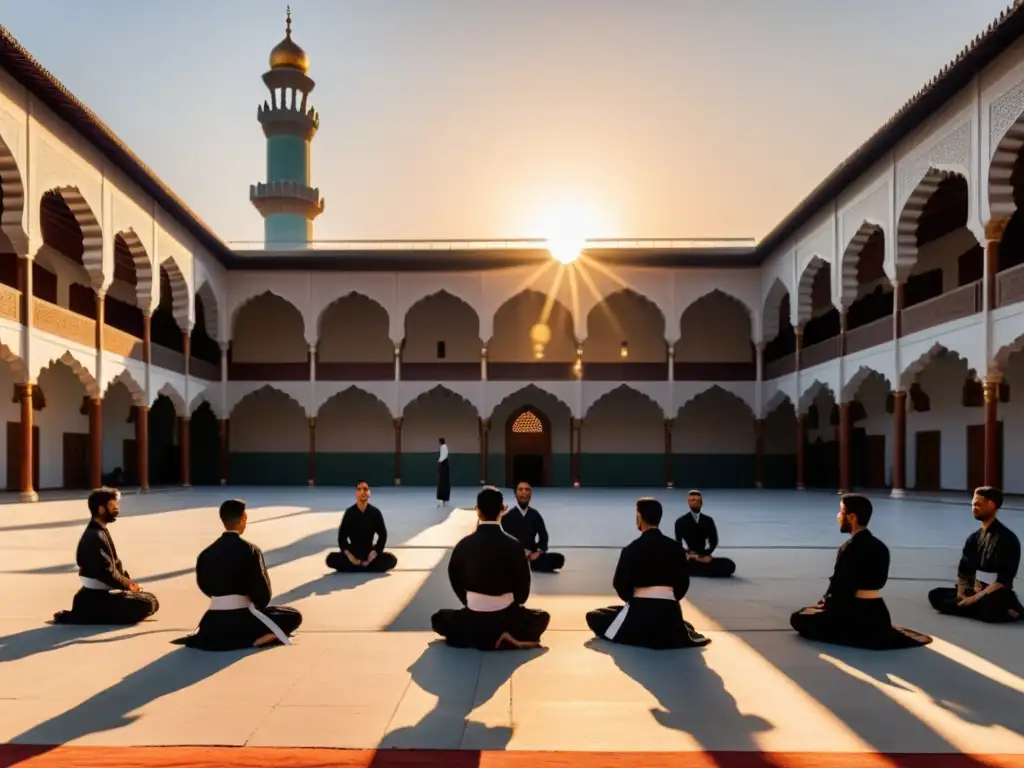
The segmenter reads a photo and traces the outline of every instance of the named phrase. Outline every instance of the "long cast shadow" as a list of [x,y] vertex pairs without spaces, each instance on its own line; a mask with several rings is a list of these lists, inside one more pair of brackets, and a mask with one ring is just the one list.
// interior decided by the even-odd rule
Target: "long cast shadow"
[[284,605],[314,596],[324,596],[339,592],[352,590],[376,580],[389,577],[389,573],[336,573],[332,572],[295,587],[279,595],[275,595],[273,602],[277,605]]
[[[118,642],[143,635],[158,634],[169,630],[155,629],[110,637],[94,639],[98,635],[124,628],[107,625],[59,625],[52,622],[44,626],[34,628],[0,638],[0,663],[15,661],[43,653],[75,645],[88,645]],[[155,622],[143,622],[149,624]]]

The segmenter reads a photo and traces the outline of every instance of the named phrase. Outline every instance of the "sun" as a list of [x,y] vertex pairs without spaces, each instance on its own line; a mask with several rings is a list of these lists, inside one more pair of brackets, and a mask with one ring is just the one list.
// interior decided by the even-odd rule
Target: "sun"
[[559,204],[547,207],[545,213],[537,218],[537,231],[543,234],[546,248],[553,259],[564,265],[572,264],[579,259],[586,248],[589,236],[593,236],[597,222],[596,215],[583,204],[577,202]]
[[586,243],[586,238],[577,234],[566,232],[547,239],[547,248],[552,257],[563,265],[573,264],[581,255]]

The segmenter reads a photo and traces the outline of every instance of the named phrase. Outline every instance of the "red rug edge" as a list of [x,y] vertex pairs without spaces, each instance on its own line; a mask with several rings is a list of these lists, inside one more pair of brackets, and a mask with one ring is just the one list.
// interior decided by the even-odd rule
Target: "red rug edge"
[[81,768],[251,768],[278,766],[284,768],[700,768],[1024,768],[1024,755],[935,753],[724,752],[624,752],[421,750],[360,750],[302,747],[245,747],[175,746],[153,747],[48,746],[0,744],[0,767],[49,768],[56,766],[75,766]]

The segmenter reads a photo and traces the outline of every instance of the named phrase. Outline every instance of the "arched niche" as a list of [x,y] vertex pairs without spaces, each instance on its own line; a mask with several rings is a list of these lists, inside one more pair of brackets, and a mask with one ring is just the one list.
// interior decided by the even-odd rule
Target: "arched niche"
[[796,456],[798,437],[797,413],[793,403],[787,397],[783,399],[767,413],[762,423],[762,479],[765,487],[793,489],[796,484]]
[[303,317],[300,310],[288,301],[270,292],[266,292],[253,298],[239,309],[235,318],[231,347],[232,365],[260,365],[252,378],[266,380],[300,380],[309,376],[308,363],[309,346],[305,339]]
[[581,447],[580,472],[582,486],[660,486],[664,484],[664,442],[665,416],[660,406],[645,395],[629,387],[620,386],[597,400],[586,413],[580,439]]
[[320,316],[317,355],[318,364],[359,364],[375,366],[387,366],[388,378],[393,378],[394,345],[389,336],[390,322],[388,312],[380,303],[360,293],[350,293],[336,299],[325,308]]
[[134,231],[130,230],[116,234],[114,240],[114,255],[113,278],[104,295],[104,323],[141,340],[144,334],[143,325],[144,310],[149,308],[149,293],[152,289],[152,272],[146,252]]
[[45,458],[40,467],[39,483],[41,488],[58,488],[81,489],[88,488],[91,448],[86,400],[88,393],[82,378],[86,373],[75,371],[71,365],[59,360],[53,362],[37,376],[37,386],[45,395],[46,407],[36,413],[35,422],[39,429],[40,455]]
[[395,422],[386,404],[370,393],[354,386],[335,394],[322,405],[316,417],[317,483],[353,487],[360,481],[368,482],[372,486],[391,485],[395,478],[395,461],[396,435]]
[[[680,335],[673,349],[677,380],[754,380],[756,373],[752,336],[752,324],[749,310],[739,299],[716,289],[696,300],[681,314],[679,322]],[[709,328],[713,328],[715,333],[709,333]]]
[[497,363],[555,363],[572,365],[576,358],[577,342],[575,338],[571,313],[560,302],[536,291],[526,290],[517,294],[504,303],[495,313],[493,326],[494,334],[487,344],[489,361]]
[[430,363],[462,363],[479,364],[481,354],[480,323],[477,313],[469,304],[444,290],[418,300],[408,311],[405,318],[405,335],[402,346],[402,362],[411,364]]
[[138,469],[135,427],[137,398],[123,380],[119,380],[112,383],[104,395],[101,413],[102,425],[102,471],[105,476],[119,467],[123,473],[125,485],[134,485],[138,483]]
[[309,421],[303,408],[292,398],[279,390],[265,386],[243,397],[231,412],[229,474],[233,483],[265,485],[306,485],[308,478],[309,434]]
[[190,436],[190,474],[191,484],[199,486],[220,484],[220,442],[221,438],[219,421],[210,404],[204,401],[193,411],[189,422]]
[[587,316],[587,337],[584,343],[584,363],[666,363],[667,353],[665,320],[661,311],[653,302],[631,290],[622,290],[611,294],[591,309]]
[[466,399],[442,387],[436,387],[419,396],[405,407],[402,419],[402,482],[407,485],[433,485],[436,481],[439,438],[444,437],[449,448],[449,466],[452,485],[478,485],[480,478],[480,448],[479,415],[475,407]]

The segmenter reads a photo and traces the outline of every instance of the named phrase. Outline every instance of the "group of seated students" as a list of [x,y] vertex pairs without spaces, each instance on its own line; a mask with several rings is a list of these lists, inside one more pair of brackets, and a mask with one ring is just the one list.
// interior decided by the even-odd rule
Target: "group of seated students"
[[[509,511],[499,488],[484,486],[476,497],[477,528],[454,546],[447,569],[452,590],[463,608],[438,610],[431,618],[432,627],[450,646],[491,650],[538,647],[551,617],[546,612],[527,608],[532,572],[554,572],[564,566],[565,556],[547,551],[548,534],[540,513],[531,506],[532,488],[525,482],[516,486],[516,507]],[[662,504],[649,496],[636,501],[635,523],[640,535],[621,551],[611,585],[624,604],[590,611],[585,620],[596,636],[618,643],[656,649],[699,647],[711,642],[684,620],[680,602],[689,589],[691,576],[727,577],[735,573],[735,562],[711,556],[719,541],[714,521],[702,511],[702,494],[694,490],[688,493],[689,510],[675,522],[675,541],[661,532]],[[248,520],[244,501],[232,498],[219,507],[225,532],[199,555],[196,565],[197,586],[212,601],[194,633],[173,642],[213,652],[288,643],[303,619],[295,608],[269,606],[273,593],[261,549],[242,538]],[[790,626],[807,639],[876,650],[922,646],[932,638],[893,624],[880,591],[887,581],[890,562],[888,547],[868,530],[873,508],[869,499],[857,494],[842,495],[837,520],[841,532],[850,535],[838,551],[828,589],[818,604],[793,613]],[[1004,500],[1000,490],[984,486],[975,491],[971,509],[982,526],[967,539],[958,568],[957,587],[932,589],[928,598],[940,613],[998,623],[1020,621],[1024,610],[1013,589],[1021,554],[1019,539],[995,517]],[[118,556],[108,526],[119,517],[119,491],[100,487],[87,499],[91,518],[79,542],[76,557],[82,587],[75,596],[71,610],[55,614],[56,623],[125,625],[137,623],[157,612],[159,601],[130,578]],[[328,554],[326,564],[335,571],[381,573],[395,568],[398,558],[385,550],[387,531],[381,511],[369,502],[370,490],[366,482],[357,485],[356,503],[344,511],[338,533],[339,551]],[[990,582],[979,581],[978,574],[993,574]]]

